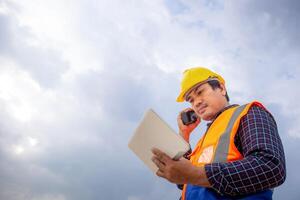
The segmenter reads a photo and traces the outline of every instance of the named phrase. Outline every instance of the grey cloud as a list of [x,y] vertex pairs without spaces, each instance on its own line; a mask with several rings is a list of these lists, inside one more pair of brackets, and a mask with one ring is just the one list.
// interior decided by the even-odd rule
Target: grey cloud
[[[94,45],[104,66],[103,70],[90,70],[76,76],[73,82],[66,86],[61,85],[62,89],[66,96],[74,97],[74,104],[70,103],[75,112],[73,116],[53,122],[33,121],[29,129],[8,118],[9,114],[3,115],[1,123],[0,157],[1,161],[0,167],[1,181],[0,198],[8,200],[36,197],[46,194],[63,194],[69,199],[96,199],[126,199],[131,196],[145,200],[162,199],[177,199],[180,193],[175,186],[154,176],[127,148],[127,142],[146,108],[153,107],[172,127],[176,127],[176,118],[178,111],[187,105],[176,104],[175,99],[179,88],[178,73],[166,73],[159,69],[153,57],[154,52],[161,48],[178,53],[174,57],[184,57],[190,53],[189,49],[204,48],[198,44],[185,43],[179,38],[168,38],[168,44],[179,41],[168,49],[164,47],[160,38],[161,32],[156,22],[142,18],[141,22],[134,23],[135,15],[130,17],[131,23],[126,27],[127,18],[108,16],[93,17],[98,8],[85,1],[84,5],[94,7],[91,13],[84,9],[80,28],[83,38],[88,38],[88,44]],[[29,47],[23,43],[25,33],[30,38],[30,30],[25,30],[15,25],[17,21],[12,21],[6,16],[0,19],[0,42],[5,38],[7,48],[2,48],[2,55],[7,55],[30,73],[43,87],[57,89],[61,74],[68,70],[68,64],[61,58],[59,50],[44,49]],[[294,195],[289,199],[296,198],[299,194],[294,185],[298,182],[298,176],[290,177],[297,173],[296,166],[300,163],[295,153],[297,144],[296,140],[290,145],[291,138],[286,136],[290,123],[281,109],[280,105],[270,105],[272,112],[278,119],[287,157],[288,176],[287,183],[275,191],[275,198],[287,197],[287,191]],[[41,146],[44,146],[41,154],[22,162],[12,159],[6,151],[7,145],[21,137],[20,130],[40,132]],[[256,28],[255,24],[262,12],[259,8],[270,5],[257,2],[252,5],[253,9],[238,15],[242,19],[236,24],[248,22],[253,14],[258,16],[248,36],[251,41],[256,40],[252,32]],[[283,32],[276,32],[277,37],[266,31],[260,39],[281,37]],[[233,45],[229,47],[220,40],[220,46],[224,45],[220,51],[211,51],[222,53],[224,49],[239,47]],[[212,9],[220,12],[220,5],[206,5]],[[100,107],[99,118],[92,115],[95,109]],[[289,31],[291,24],[285,26],[281,25],[277,27],[276,31],[283,27]],[[236,60],[242,63],[248,58],[242,56]],[[63,115],[59,107],[52,109],[57,110],[57,115]],[[181,10],[180,6],[171,11],[176,13]],[[294,40],[292,35],[286,35],[287,39]],[[272,40],[267,40],[268,45],[272,47]],[[270,26],[274,23],[273,19],[266,25]],[[256,48],[260,50],[263,46],[257,45]],[[240,7],[247,5],[252,3],[247,2]],[[244,10],[237,5],[237,10]],[[11,33],[19,33],[18,37]],[[199,51],[191,51],[198,55]],[[219,30],[225,30],[221,25]],[[291,28],[291,32],[298,31]],[[9,166],[16,166],[13,170]],[[182,34],[183,37],[191,36]],[[258,39],[254,44],[259,44]],[[175,46],[181,45],[182,49]],[[250,63],[245,68],[251,67]],[[263,65],[258,65],[257,70]],[[128,14],[131,10],[125,10]],[[272,58],[273,53],[268,59]]]
[[[236,40],[237,44],[240,45],[244,43],[244,46],[240,46],[240,48],[244,49],[243,53],[254,54],[260,55],[262,57],[281,57],[288,51],[294,50],[299,51],[299,20],[297,20],[299,17],[299,2],[291,0],[289,1],[244,1],[238,4],[232,2],[228,2],[225,5],[225,13],[227,16],[224,21],[223,30],[226,38],[233,42]],[[232,46],[237,46],[236,44]],[[235,29],[235,31],[231,30]]]
[[62,75],[68,68],[68,63],[63,60],[61,53],[57,50],[49,49],[42,47],[35,47],[27,43],[26,40],[31,39],[35,36],[30,35],[30,30],[24,27],[20,27],[17,23],[16,19],[12,16],[0,14],[0,38],[1,46],[0,48],[1,56],[5,58],[13,61],[17,64],[24,70],[28,72],[42,87],[48,88],[57,87],[60,81]]
[[[16,195],[27,194],[32,197],[47,194],[62,194],[71,199],[125,199],[129,196],[137,196],[145,200],[155,199],[159,196],[165,196],[165,200],[179,197],[179,192],[175,186],[160,182],[153,185],[158,179],[127,149],[127,142],[143,112],[148,106],[161,104],[157,106],[164,115],[173,118],[169,112],[176,112],[174,99],[174,89],[171,84],[175,82],[175,77],[171,78],[159,70],[144,66],[143,70],[138,71],[142,63],[130,64],[129,68],[135,73],[126,73],[126,66],[112,64],[114,70],[105,70],[101,73],[92,71],[86,74],[81,74],[75,82],[73,94],[77,97],[83,106],[74,119],[57,124],[41,124],[37,120],[36,124],[40,124],[42,133],[47,135],[47,141],[40,141],[48,143],[43,156],[33,160],[35,166],[43,168],[61,179],[62,183],[56,182],[45,174],[32,172],[28,170],[29,163],[20,163],[15,171],[22,171],[22,177],[9,173],[5,176],[14,181],[14,185],[6,185],[6,189],[19,185],[21,189],[13,195],[2,192],[6,199],[15,199]],[[105,138],[104,143],[76,143],[72,145],[72,140],[67,137],[80,137],[81,134],[86,134],[91,137]],[[104,119],[95,119],[88,117],[88,107],[94,108],[99,104],[104,107]],[[8,165],[16,165],[16,161],[12,161],[7,158],[1,159],[6,165],[1,168],[5,173]],[[174,102],[167,107],[163,106],[165,101],[170,101]],[[140,76],[141,80],[132,80],[131,76]],[[157,190],[158,185],[165,190]],[[158,88],[162,89],[158,92],[153,92]],[[7,138],[8,132],[3,137]],[[12,142],[6,140],[7,144]],[[125,126],[126,122],[130,124]]]
[[[88,124],[96,128],[92,131],[98,131],[99,136],[104,136],[105,140],[104,146],[113,146],[109,149],[95,146],[91,149],[84,145],[80,148],[74,146],[72,152],[66,159],[70,162],[77,160],[74,168],[68,174],[66,179],[73,183],[72,174],[78,174],[78,180],[83,181],[87,187],[82,189],[81,183],[74,186],[73,190],[72,197],[96,199],[100,197],[112,199],[125,199],[126,196],[135,195],[139,196],[143,199],[155,199],[159,196],[168,195],[163,191],[155,191],[152,195],[148,196],[155,186],[153,184],[157,178],[151,174],[148,170],[127,148],[127,143],[138,121],[140,120],[145,109],[154,105],[165,118],[169,118],[169,120],[175,122],[174,114],[179,110],[176,108],[175,97],[178,89],[175,84],[177,80],[152,66],[148,66],[140,62],[123,58],[127,56],[115,53],[113,58],[117,57],[122,59],[118,62],[113,59],[106,62],[107,68],[100,72],[90,71],[77,77],[74,94],[79,97],[82,104],[88,104],[92,107],[100,104],[104,109],[104,117],[99,121],[94,121],[94,125]],[[160,183],[166,190],[170,190],[170,196],[165,199],[177,198],[179,194],[174,185],[164,184]],[[60,169],[67,164],[58,159],[60,163],[54,168]],[[81,187],[80,194],[73,191],[76,187]],[[73,155],[79,156],[80,160],[75,159]],[[173,102],[166,107],[166,102]],[[48,163],[44,166],[53,166]],[[88,193],[91,190],[95,192]]]
[[165,0],[165,2],[169,11],[174,15],[181,14],[187,11],[188,11],[188,7],[185,4],[178,0],[173,1],[169,0]]
[[22,139],[27,135],[23,134],[25,133],[27,128],[10,117],[9,113],[5,107],[1,106],[6,104],[1,101],[0,111],[1,118],[0,129],[0,134],[1,138],[0,143],[0,176],[2,177],[0,181],[0,199],[17,200],[30,199],[37,190],[37,193],[45,191],[50,192],[62,190],[64,187],[63,181],[62,181],[46,167],[38,164],[34,157],[27,156],[23,157],[23,155],[20,157],[14,153],[13,146],[19,144]]
[[300,194],[299,190],[296,185],[300,182],[300,177],[296,174],[298,174],[298,166],[300,162],[300,160],[297,151],[298,153],[300,139],[296,138],[293,139],[283,136],[282,139],[284,147],[286,157],[287,177],[286,181],[283,185],[276,189],[275,188],[275,192],[274,199],[279,199],[277,200],[284,199],[289,199],[294,200],[298,199],[298,198]]
[[10,21],[8,17],[2,14],[0,14],[0,28],[1,26],[0,33],[0,45],[1,43],[0,49],[0,53],[2,54],[8,51],[6,50],[11,48],[10,43],[11,45],[11,37],[9,27]]
[[63,73],[67,71],[68,67],[68,63],[61,58],[60,52],[55,51],[47,49],[44,49],[29,47],[25,45],[25,46],[18,47],[14,49],[13,55],[23,67],[23,69],[29,72],[33,78],[35,80],[43,87],[48,88],[52,88],[59,87],[60,81]]
[[[286,1],[282,0],[276,2],[269,0],[265,1],[245,1],[246,3],[240,7],[240,12],[244,12],[245,16],[246,16],[245,21],[251,21],[252,17],[256,18],[259,24],[259,20],[267,20],[267,23],[265,27],[261,27],[263,32],[260,32],[260,30],[257,30],[257,35],[259,38],[261,34],[265,36],[264,38],[267,39],[267,37],[273,39],[273,43],[276,43],[280,39],[284,39],[288,41],[288,46],[299,47],[299,19],[298,21],[300,15],[298,11],[299,11],[300,7],[300,2],[296,0],[290,0]],[[267,29],[271,31],[276,30],[272,34],[268,34],[264,35],[264,32],[269,33]]]

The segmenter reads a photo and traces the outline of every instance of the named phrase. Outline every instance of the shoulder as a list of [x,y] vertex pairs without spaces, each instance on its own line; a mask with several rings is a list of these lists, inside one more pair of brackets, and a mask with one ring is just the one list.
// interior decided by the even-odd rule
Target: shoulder
[[265,107],[261,105],[253,104],[249,109],[247,113],[243,118],[242,116],[241,122],[244,123],[249,124],[256,123],[271,124],[276,126],[276,122],[273,116]]

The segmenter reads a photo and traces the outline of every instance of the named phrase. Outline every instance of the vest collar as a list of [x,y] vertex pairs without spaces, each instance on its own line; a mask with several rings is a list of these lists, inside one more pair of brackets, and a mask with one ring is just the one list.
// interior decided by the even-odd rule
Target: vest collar
[[228,109],[233,107],[240,106],[237,104],[231,104],[233,105],[229,105],[224,108],[219,112],[217,114],[213,120],[208,123],[207,124],[207,128],[211,127],[210,126],[215,120],[219,115]]

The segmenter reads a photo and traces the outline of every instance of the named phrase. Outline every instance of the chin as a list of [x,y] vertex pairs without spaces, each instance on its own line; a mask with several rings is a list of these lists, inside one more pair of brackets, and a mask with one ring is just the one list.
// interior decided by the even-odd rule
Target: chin
[[210,118],[200,118],[203,119],[205,121],[212,121],[214,119]]
[[210,121],[214,119],[214,117],[210,115],[202,115],[200,118],[206,121]]

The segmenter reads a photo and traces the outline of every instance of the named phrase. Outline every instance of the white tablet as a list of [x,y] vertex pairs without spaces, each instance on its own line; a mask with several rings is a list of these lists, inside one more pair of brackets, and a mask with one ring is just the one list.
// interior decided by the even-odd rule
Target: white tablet
[[158,170],[157,166],[153,163],[151,159],[153,155],[151,151],[153,147],[157,148],[164,152],[168,155],[175,160],[179,159],[181,157],[188,151],[190,147],[188,143],[184,139],[168,126],[168,124],[161,119],[151,108],[145,114],[142,120],[136,129],[133,136],[130,140],[128,146],[154,173]]

